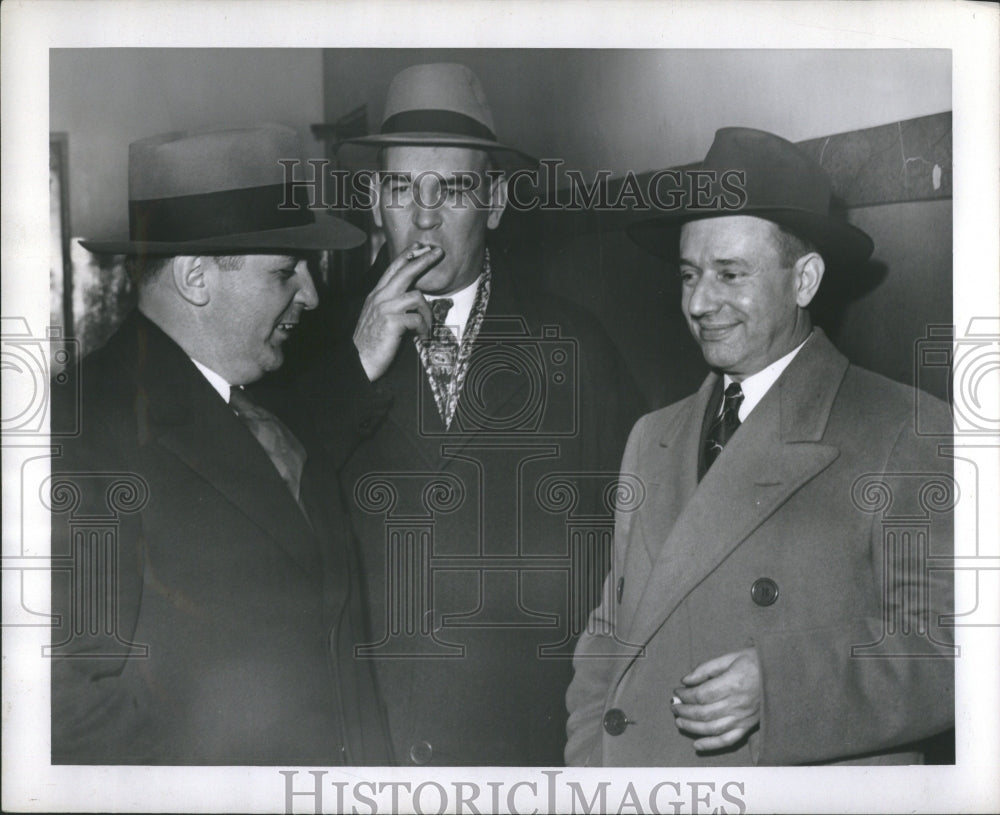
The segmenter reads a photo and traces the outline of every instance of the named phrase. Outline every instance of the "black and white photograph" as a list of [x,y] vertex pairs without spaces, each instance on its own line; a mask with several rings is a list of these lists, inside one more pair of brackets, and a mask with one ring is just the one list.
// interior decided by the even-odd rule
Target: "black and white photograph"
[[862,2],[245,3],[67,2],[3,5],[3,810],[31,812],[991,812],[998,808],[1000,604],[1000,253],[999,14],[991,4]]

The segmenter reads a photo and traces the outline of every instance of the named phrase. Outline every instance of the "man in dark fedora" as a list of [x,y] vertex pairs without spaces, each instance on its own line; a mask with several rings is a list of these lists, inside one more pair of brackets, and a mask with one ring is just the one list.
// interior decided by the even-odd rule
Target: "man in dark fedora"
[[[874,247],[868,235],[830,214],[831,183],[819,166],[790,142],[768,133],[743,128],[720,129],[703,164],[691,169],[717,185],[739,179],[739,194],[716,195],[717,208],[695,200],[629,228],[638,245],[678,262],[683,314],[712,371],[697,394],[642,418],[631,433],[621,468],[643,480],[648,500],[633,513],[620,512],[616,521],[614,569],[575,656],[575,676],[567,696],[570,711],[566,760],[573,765],[905,764],[922,762],[922,741],[951,727],[954,718],[954,647],[945,616],[951,612],[952,508],[956,500],[949,462],[937,450],[951,438],[948,406],[851,364],[811,322],[808,308],[825,276],[865,263]],[[934,436],[916,433],[916,412]]]
[[328,479],[307,438],[294,435],[276,415],[251,399],[243,388],[283,364],[283,343],[318,297],[304,259],[310,252],[358,245],[361,232],[332,217],[316,223],[309,209],[293,205],[278,162],[299,155],[298,136],[288,127],[270,125],[255,128],[167,134],[132,143],[129,154],[129,236],[118,240],[83,242],[90,251],[127,254],[137,288],[138,306],[107,343],[83,361],[81,403],[55,405],[60,413],[80,409],[78,436],[66,440],[54,458],[51,497],[53,526],[52,762],[63,764],[385,764],[383,719],[369,664],[354,659],[352,647],[363,638],[351,538]]
[[[484,91],[475,73],[459,63],[407,67],[391,81],[380,133],[350,142],[380,149],[373,217],[386,242],[375,265],[382,275],[352,319],[355,397],[382,395],[389,409],[354,416],[372,434],[345,464],[340,477],[361,544],[374,637],[360,652],[375,663],[399,763],[423,765],[550,765],[560,763],[565,730],[564,692],[571,675],[572,643],[596,600],[608,551],[607,532],[599,529],[607,507],[627,429],[641,411],[638,392],[607,335],[590,314],[540,289],[529,270],[515,270],[487,239],[498,226],[507,204],[505,171],[534,165],[534,159],[498,140]],[[335,439],[349,375],[312,376],[322,425]],[[575,538],[570,519],[592,524]]]

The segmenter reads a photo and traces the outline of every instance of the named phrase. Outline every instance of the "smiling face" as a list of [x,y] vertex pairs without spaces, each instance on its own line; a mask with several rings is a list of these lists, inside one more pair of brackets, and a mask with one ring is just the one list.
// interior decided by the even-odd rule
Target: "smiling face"
[[823,272],[823,260],[814,252],[801,256],[791,266],[782,262],[777,226],[771,222],[751,216],[728,216],[691,221],[682,226],[680,241],[680,273],[682,284],[682,309],[691,331],[710,367],[728,374],[737,381],[758,372],[791,351],[808,336],[812,326],[806,308],[818,288]]
[[248,255],[242,257],[242,265],[222,263],[215,257],[202,257],[209,296],[206,303],[203,323],[209,336],[207,358],[199,360],[222,376],[232,385],[247,384],[280,367],[284,358],[282,345],[298,322],[302,311],[316,308],[318,297],[305,261],[291,256],[271,255]]
[[422,146],[389,147],[383,153],[382,170],[377,191],[378,200],[373,212],[375,223],[384,230],[391,258],[396,257],[416,242],[443,249],[443,258],[416,281],[415,288],[427,294],[443,295],[457,291],[472,283],[481,274],[488,230],[498,227],[505,204],[503,182],[494,182],[492,188],[486,173],[490,163],[484,151],[455,147]]

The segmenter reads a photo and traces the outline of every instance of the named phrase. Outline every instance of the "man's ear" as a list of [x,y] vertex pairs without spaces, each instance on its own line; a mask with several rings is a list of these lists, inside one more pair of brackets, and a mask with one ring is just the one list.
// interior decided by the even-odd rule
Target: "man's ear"
[[206,258],[199,256],[178,256],[173,258],[172,277],[175,288],[182,298],[193,305],[202,306],[208,303],[210,299],[209,285],[206,274],[207,268]]
[[487,223],[489,229],[496,229],[499,225],[508,200],[507,191],[507,180],[506,176],[495,176],[491,175],[490,204],[490,210]]
[[797,283],[797,292],[796,303],[801,308],[806,308],[815,296],[818,290],[825,271],[825,264],[821,256],[815,252],[811,252],[797,259],[794,269]]
[[377,228],[383,229],[383,220],[380,208],[380,172],[374,172],[368,179],[371,204],[371,215]]

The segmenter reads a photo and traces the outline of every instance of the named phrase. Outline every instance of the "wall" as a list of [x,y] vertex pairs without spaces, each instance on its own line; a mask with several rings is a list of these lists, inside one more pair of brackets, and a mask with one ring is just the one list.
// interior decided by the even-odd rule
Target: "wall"
[[323,147],[312,140],[308,125],[321,120],[323,107],[322,60],[320,49],[153,49],[94,48],[88,49],[53,49],[50,53],[50,130],[67,132],[70,200],[70,227],[72,236],[99,237],[127,233],[127,149],[130,142],[157,133],[222,125],[242,126],[270,120],[287,124],[302,132],[304,157],[323,155]]
[[540,157],[557,157],[588,173],[603,167],[618,175],[630,169],[637,172],[701,159],[717,127],[739,125],[771,130],[795,141],[873,126],[951,109],[950,51],[922,49],[866,50],[763,50],[399,49],[324,49],[325,121],[332,122],[363,103],[368,105],[369,123],[377,130],[388,83],[402,67],[423,62],[456,61],[469,65],[480,77],[492,107],[499,136]]

